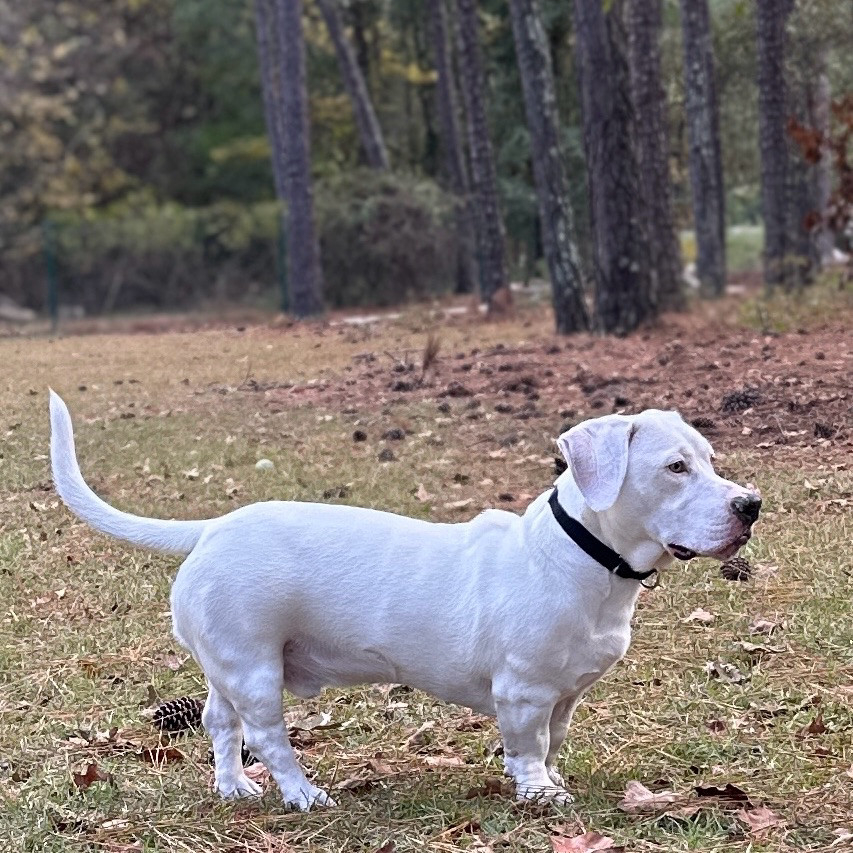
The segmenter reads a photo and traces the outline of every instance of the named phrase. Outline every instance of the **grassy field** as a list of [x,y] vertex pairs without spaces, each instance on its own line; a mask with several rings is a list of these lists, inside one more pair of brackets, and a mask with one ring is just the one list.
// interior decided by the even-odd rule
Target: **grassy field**
[[[639,603],[634,642],[625,660],[590,692],[576,716],[560,765],[577,799],[572,808],[518,806],[498,780],[502,770],[495,722],[400,686],[327,692],[313,702],[288,703],[287,716],[308,773],[334,792],[339,808],[302,815],[284,812],[273,788],[259,802],[222,805],[209,790],[208,742],[202,732],[162,744],[144,711],[161,699],[205,693],[201,672],[171,637],[167,598],[177,559],[131,549],[93,532],[69,515],[50,488],[46,386],[61,392],[73,412],[82,469],[95,490],[119,507],[156,516],[205,517],[268,498],[347,502],[439,520],[464,520],[486,506],[521,507],[553,481],[553,438],[564,420],[557,409],[523,424],[523,435],[496,441],[494,400],[421,395],[409,401],[361,393],[353,368],[374,358],[391,372],[407,360],[418,361],[428,330],[441,335],[441,360],[460,350],[550,340],[549,319],[524,315],[502,323],[440,323],[416,311],[379,328],[223,329],[181,334],[0,340],[3,377],[0,381],[0,596],[4,602],[0,648],[0,849],[52,851],[261,851],[570,850],[568,839],[594,831],[631,851],[837,850],[853,832],[853,643],[849,464],[810,453],[778,457],[749,445],[725,455],[725,471],[759,484],[766,500],[763,521],[746,554],[757,569],[749,582],[727,582],[709,560],[676,566]],[[631,813],[618,805],[631,780],[678,795],[675,803]],[[329,382],[341,389],[336,405],[312,394]],[[255,470],[259,457],[274,461],[273,471]],[[391,429],[404,430],[405,439],[382,438]]]

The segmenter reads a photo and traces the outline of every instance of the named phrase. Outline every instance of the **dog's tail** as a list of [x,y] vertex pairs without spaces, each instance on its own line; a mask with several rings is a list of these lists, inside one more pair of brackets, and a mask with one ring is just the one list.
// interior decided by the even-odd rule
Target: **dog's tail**
[[204,521],[160,520],[136,516],[116,509],[98,497],[84,481],[76,457],[71,418],[66,404],[54,391],[50,390],[51,441],[50,446],[53,479],[57,492],[68,507],[78,516],[96,529],[139,546],[172,553],[187,554],[194,548],[208,522]]

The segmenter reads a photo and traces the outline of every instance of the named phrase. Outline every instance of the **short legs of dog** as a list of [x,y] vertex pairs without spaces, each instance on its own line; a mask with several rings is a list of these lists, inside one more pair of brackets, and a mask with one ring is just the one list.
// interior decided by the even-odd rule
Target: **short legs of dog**
[[[276,781],[284,801],[289,806],[305,811],[316,805],[335,805],[334,800],[325,792],[308,781],[298,763],[288,738],[287,729],[283,719],[282,695],[283,687],[282,664],[280,658],[271,661],[265,666],[254,658],[243,666],[228,666],[227,672],[241,674],[218,679],[215,691],[223,701],[214,701],[214,708],[228,707],[232,710],[241,724],[247,749],[261,760]],[[211,715],[211,733],[217,765],[216,788],[223,797],[248,796],[261,792],[245,775],[240,764],[239,723],[235,737],[232,717],[228,718],[220,712],[219,716]],[[219,768],[220,754],[223,762],[222,776]]]
[[554,785],[565,787],[565,781],[557,769],[556,765],[560,750],[565,740],[573,714],[583,694],[579,693],[559,700],[552,712],[549,725],[549,746],[546,761],[546,767],[549,777]]
[[235,799],[261,795],[261,788],[246,776],[242,766],[241,756],[242,728],[239,716],[229,701],[208,681],[209,691],[202,718],[204,727],[212,739],[215,765],[215,790],[225,799]]
[[554,779],[546,766],[551,741],[550,724],[556,706],[553,700],[538,696],[535,690],[526,695],[495,699],[499,727],[503,738],[506,773],[514,779],[516,786],[516,797],[520,800],[545,800],[566,805],[572,801],[572,797],[562,784]]

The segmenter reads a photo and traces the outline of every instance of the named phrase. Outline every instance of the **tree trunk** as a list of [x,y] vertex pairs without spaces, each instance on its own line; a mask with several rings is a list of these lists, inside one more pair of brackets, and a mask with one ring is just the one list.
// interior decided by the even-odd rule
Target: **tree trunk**
[[485,107],[485,83],[479,44],[476,0],[457,0],[458,15],[459,59],[463,93],[466,108],[479,259],[481,297],[490,304],[496,291],[509,283],[506,268],[504,228],[499,205],[496,172]]
[[476,289],[476,267],[473,250],[475,237],[473,228],[474,214],[469,193],[469,183],[462,140],[459,128],[455,91],[452,57],[448,37],[447,15],[444,0],[429,0],[429,10],[432,35],[434,58],[437,74],[436,98],[447,182],[451,190],[458,198],[456,217],[458,240],[456,293],[473,293]]
[[583,283],[569,198],[568,183],[561,154],[555,88],[548,44],[542,22],[538,0],[510,0],[510,12],[531,144],[531,152],[542,233],[542,243],[552,282],[552,296],[558,333],[566,334],[587,329],[589,324],[583,294]]
[[309,316],[323,311],[322,292],[322,275],[319,258],[319,249],[314,226],[305,58],[301,14],[302,0],[275,0],[275,31],[281,60],[279,68],[277,110],[282,122],[283,174],[284,195],[287,206],[287,250],[290,309],[298,317]]
[[682,310],[686,306],[680,246],[674,222],[669,157],[668,121],[666,99],[661,77],[661,60],[659,40],[661,28],[661,0],[628,0],[630,56],[632,95],[636,118],[637,152],[645,220],[648,229],[653,290],[657,293],[657,304],[661,310]]
[[[829,137],[830,127],[830,110],[831,96],[830,83],[827,71],[827,57],[825,48],[820,52],[819,69],[810,110],[810,125],[821,134],[824,140]],[[817,212],[822,220],[828,206],[832,189],[832,178],[831,155],[824,144],[820,161],[815,165],[814,180],[814,198]],[[819,263],[822,267],[831,261],[834,242],[832,233],[823,225],[819,225],[815,239]]]
[[260,77],[265,123],[269,141],[275,192],[278,199],[283,200],[285,196],[281,114],[275,107],[279,96],[277,88],[278,74],[280,59],[278,53],[274,27],[275,11],[272,5],[273,0],[255,0],[254,6]]
[[596,324],[602,331],[625,335],[655,313],[650,284],[647,238],[641,222],[639,178],[632,136],[633,117],[625,36],[621,17],[624,11],[622,0],[612,0],[606,13],[598,0],[574,0],[574,13],[578,72],[580,88],[596,287]]
[[765,233],[764,244],[764,278],[768,290],[786,282],[788,277],[786,273],[787,243],[788,145],[786,137],[786,92],[784,68],[785,28],[791,0],[756,0],[756,21],[758,80],[759,142],[761,157],[761,201]]
[[353,49],[345,34],[343,24],[336,4],[337,0],[316,0],[324,19],[335,50],[344,84],[351,101],[355,119],[367,165],[373,169],[382,170],[389,170],[389,159],[383,136],[368,90],[365,80]]
[[689,147],[689,166],[697,249],[697,274],[702,295],[710,298],[724,293],[726,274],[725,229],[725,204],[719,126],[719,116],[708,5],[708,0],[681,0],[681,19],[683,35],[685,84]]

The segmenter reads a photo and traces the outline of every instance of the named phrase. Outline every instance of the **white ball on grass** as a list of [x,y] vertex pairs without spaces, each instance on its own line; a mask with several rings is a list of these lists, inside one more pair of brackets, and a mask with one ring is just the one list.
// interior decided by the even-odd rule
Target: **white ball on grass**
[[271,460],[264,458],[257,460],[255,466],[256,470],[263,471],[270,471],[275,469],[275,465]]

